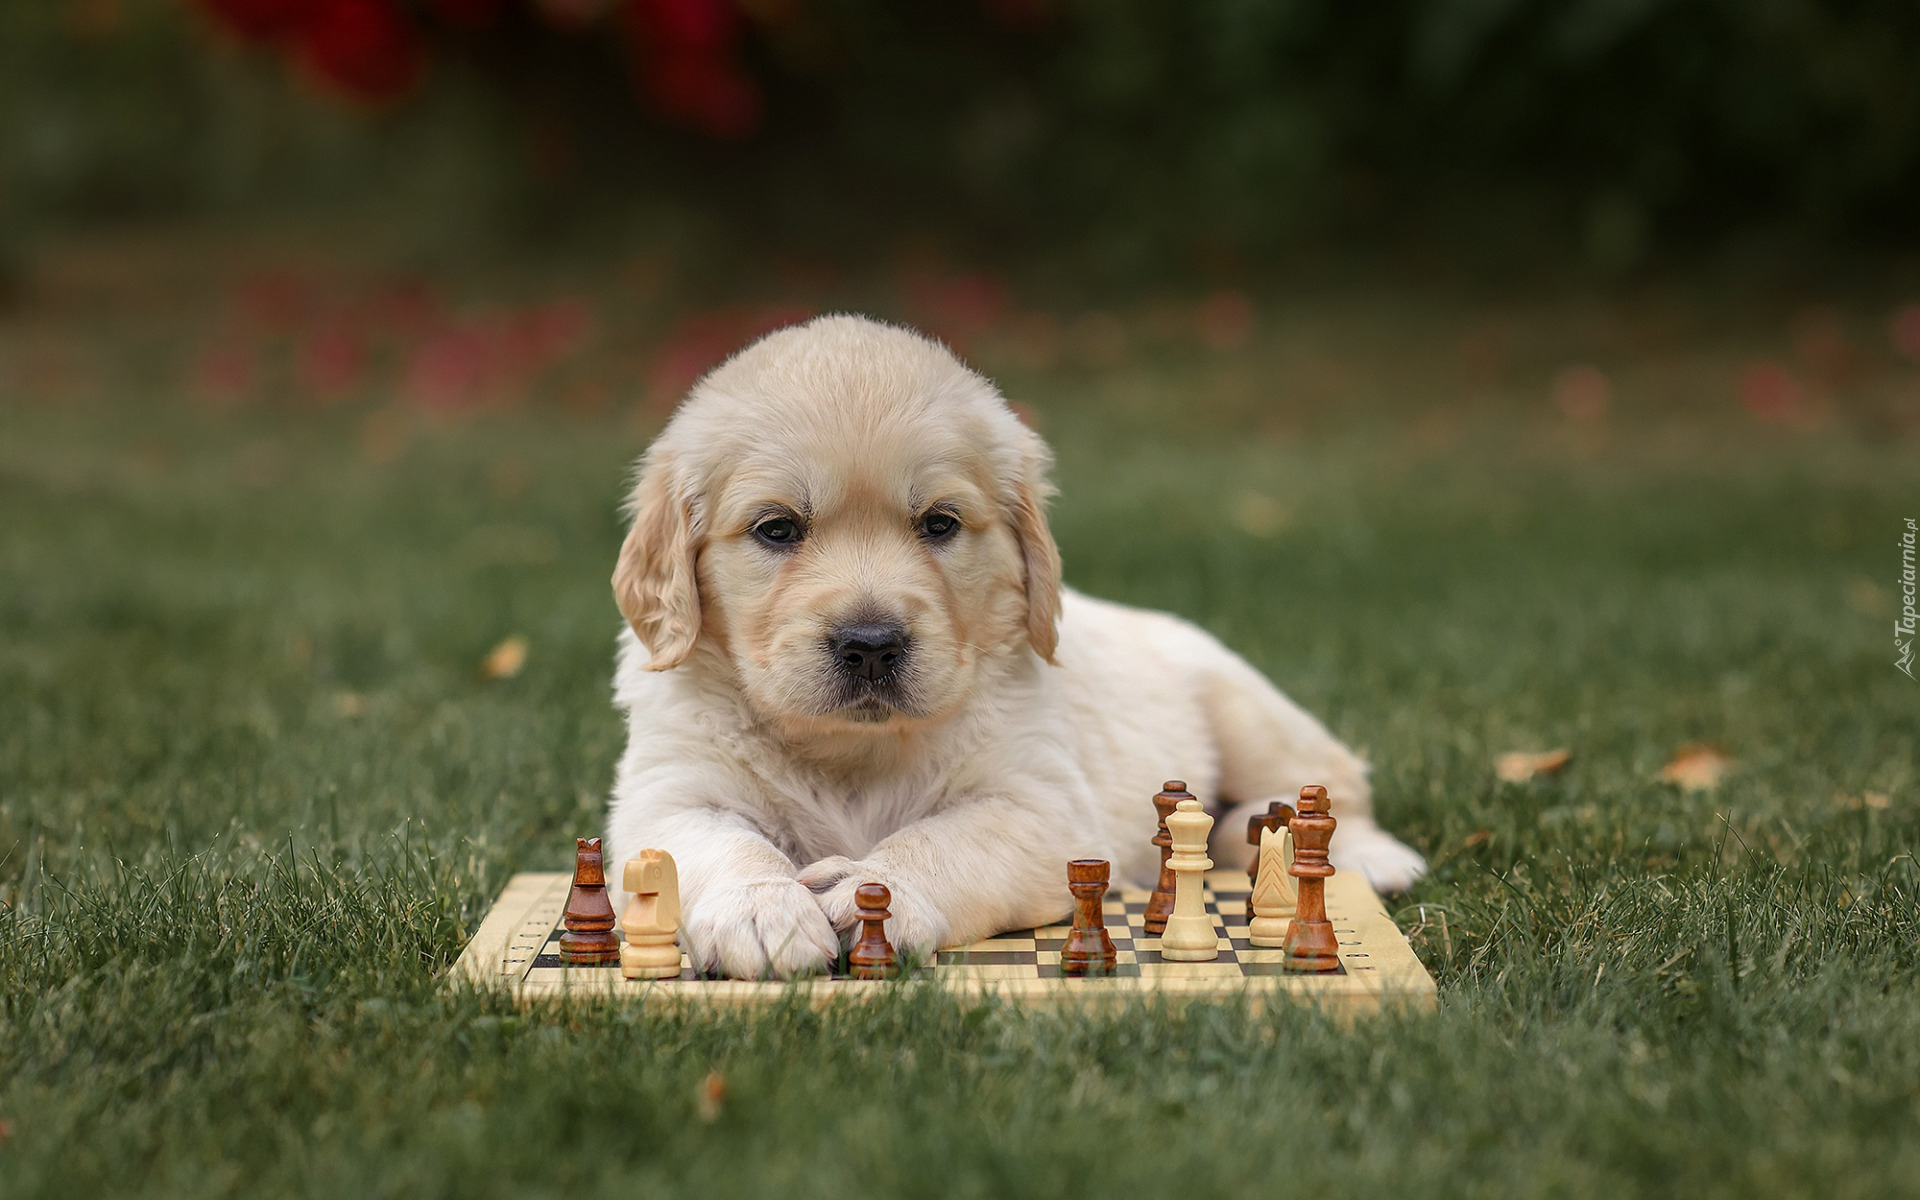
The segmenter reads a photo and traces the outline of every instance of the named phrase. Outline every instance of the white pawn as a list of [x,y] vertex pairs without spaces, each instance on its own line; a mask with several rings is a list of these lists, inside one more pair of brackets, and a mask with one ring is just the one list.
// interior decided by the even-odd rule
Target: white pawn
[[1250,900],[1255,914],[1249,926],[1249,941],[1252,946],[1274,948],[1284,946],[1287,930],[1295,913],[1297,898],[1296,884],[1288,870],[1294,859],[1290,829],[1263,829],[1255,887]]
[[643,849],[638,857],[625,863],[622,889],[634,894],[620,924],[626,940],[620,951],[621,974],[628,979],[676,978],[681,972],[681,954],[675,940],[681,917],[676,864],[670,854],[660,849]]
[[1214,822],[1196,798],[1183,799],[1166,821],[1173,848],[1168,863],[1176,877],[1175,904],[1159,943],[1163,960],[1190,962],[1210,961],[1218,958],[1218,939],[1211,917],[1204,906],[1204,875],[1213,865],[1206,853],[1209,832]]

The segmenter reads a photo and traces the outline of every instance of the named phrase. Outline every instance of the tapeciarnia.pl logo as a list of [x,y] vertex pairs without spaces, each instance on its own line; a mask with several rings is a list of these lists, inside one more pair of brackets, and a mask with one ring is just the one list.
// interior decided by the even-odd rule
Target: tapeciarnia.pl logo
[[1914,642],[1917,622],[1920,618],[1916,613],[1916,518],[1907,518],[1901,541],[1902,566],[1900,580],[1903,606],[1895,624],[1897,660],[1895,666],[1912,679],[1915,655]]

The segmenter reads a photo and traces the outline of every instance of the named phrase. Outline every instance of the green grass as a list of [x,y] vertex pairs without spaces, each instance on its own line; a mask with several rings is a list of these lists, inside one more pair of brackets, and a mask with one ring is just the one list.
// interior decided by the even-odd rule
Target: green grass
[[[623,469],[645,434],[609,418],[502,418],[420,432],[400,461],[377,466],[360,453],[354,416],[204,416],[173,408],[0,406],[0,1122],[0,1195],[1048,1195],[1603,1196],[1920,1195],[1920,688],[1893,670],[1889,631],[1899,522],[1920,509],[1920,456],[1897,438],[1765,435],[1725,419],[1626,416],[1603,438],[1496,406],[1455,408],[1446,420],[1328,419],[1242,436],[1235,415],[1155,417],[1194,370],[1175,362],[1129,371],[1119,393],[1068,374],[1020,380],[1062,454],[1056,525],[1072,582],[1093,592],[1184,612],[1219,632],[1373,758],[1383,821],[1429,854],[1434,873],[1394,908],[1441,984],[1439,1013],[1336,1024],[1308,1010],[1145,1009],[1095,1017],[1018,1014],[909,989],[860,1010],[710,1016],[509,1003],[441,985],[443,970],[511,872],[564,866],[573,834],[595,830],[622,734],[607,698],[615,615],[607,588]],[[1716,791],[1683,792],[1657,779],[1672,750],[1691,740],[1721,745],[1738,764]],[[1564,745],[1576,755],[1565,774],[1517,786],[1494,780],[1496,753]],[[523,674],[488,682],[476,664],[512,632],[532,646]],[[1257,535],[1232,521],[1252,490],[1277,500]],[[699,1113],[701,1080],[719,1071],[727,1096],[714,1120]]]

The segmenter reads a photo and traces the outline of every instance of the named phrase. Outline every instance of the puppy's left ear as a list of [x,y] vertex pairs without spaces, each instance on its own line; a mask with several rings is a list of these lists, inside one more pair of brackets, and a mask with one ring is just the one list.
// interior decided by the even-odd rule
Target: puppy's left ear
[[1009,515],[1022,558],[1027,609],[1026,624],[1028,639],[1033,651],[1049,663],[1054,663],[1057,644],[1057,626],[1060,614],[1061,564],[1057,547],[1045,517],[1044,504],[1047,493],[1042,464],[1036,463],[1016,488]]

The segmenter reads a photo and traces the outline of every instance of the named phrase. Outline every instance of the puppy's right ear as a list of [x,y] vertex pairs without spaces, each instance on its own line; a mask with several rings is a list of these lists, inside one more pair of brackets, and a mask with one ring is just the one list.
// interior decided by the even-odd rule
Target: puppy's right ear
[[690,503],[678,485],[678,471],[671,457],[655,453],[647,458],[629,506],[634,521],[620,552],[612,582],[617,605],[643,645],[651,652],[648,670],[666,670],[678,666],[690,654],[700,629],[700,609],[696,571],[697,546]]
[[1029,480],[1018,484],[1012,515],[1014,533],[1021,552],[1027,609],[1026,622],[1029,644],[1039,657],[1049,663],[1055,663],[1061,605],[1061,560],[1044,513],[1045,480]]

